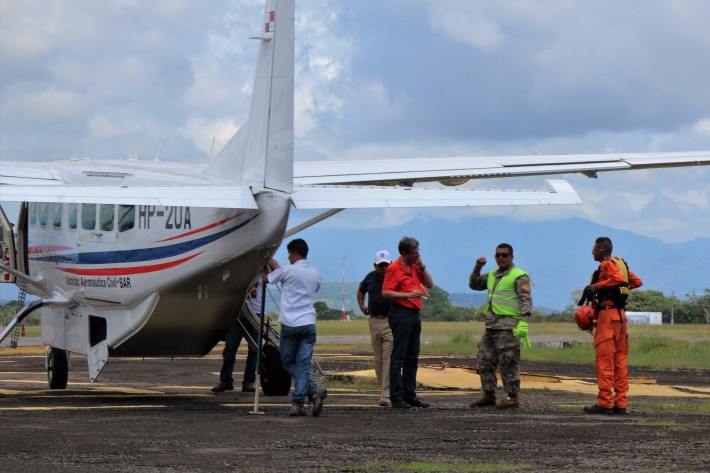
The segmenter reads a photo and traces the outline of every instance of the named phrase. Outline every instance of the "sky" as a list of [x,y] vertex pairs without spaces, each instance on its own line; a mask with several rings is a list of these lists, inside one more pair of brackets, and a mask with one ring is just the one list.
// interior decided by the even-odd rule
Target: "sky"
[[[296,71],[295,138],[296,160],[406,158],[497,155],[710,150],[710,3],[703,0],[551,1],[393,0],[303,0],[296,3]],[[250,40],[262,27],[263,1],[112,0],[0,0],[0,159],[43,161],[72,158],[122,159],[132,155],[152,160],[161,147],[161,161],[204,163],[238,128],[247,115],[258,41]],[[600,173],[597,180],[578,175],[566,176],[585,202],[581,206],[474,209],[400,209],[343,212],[319,225],[347,228],[398,226],[415,220],[445,226],[480,216],[504,216],[523,221],[546,221],[577,217],[673,243],[710,236],[710,167]],[[475,181],[474,188],[543,189],[542,177]]]

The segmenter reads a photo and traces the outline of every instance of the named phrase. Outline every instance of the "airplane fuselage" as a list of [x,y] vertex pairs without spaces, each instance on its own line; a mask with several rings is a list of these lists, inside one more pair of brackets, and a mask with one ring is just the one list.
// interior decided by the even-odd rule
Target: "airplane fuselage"
[[286,226],[289,210],[288,196],[279,193],[263,192],[254,196],[259,208],[255,210],[225,209],[216,208],[33,203],[30,208],[28,223],[28,261],[30,276],[43,276],[47,293],[60,295],[70,303],[44,307],[42,318],[42,339],[47,345],[83,353],[104,336],[111,354],[123,356],[148,356],[203,355],[211,349],[237,315],[246,293],[256,279],[262,256],[273,253],[280,243]]

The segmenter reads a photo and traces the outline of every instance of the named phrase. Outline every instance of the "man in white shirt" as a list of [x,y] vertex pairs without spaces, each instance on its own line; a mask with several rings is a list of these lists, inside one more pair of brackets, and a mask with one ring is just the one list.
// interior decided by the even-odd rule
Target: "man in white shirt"
[[312,416],[319,416],[322,411],[324,400],[327,396],[327,389],[318,388],[315,382],[310,379],[311,363],[316,337],[316,315],[313,305],[313,297],[320,287],[322,280],[320,273],[307,261],[308,247],[303,239],[295,239],[288,243],[287,248],[290,265],[281,268],[273,258],[268,260],[267,265],[272,272],[268,274],[268,283],[281,283],[281,299],[279,321],[281,325],[280,350],[282,365],[295,381],[295,386],[292,398],[291,416],[306,416],[304,402],[307,397],[313,407]]

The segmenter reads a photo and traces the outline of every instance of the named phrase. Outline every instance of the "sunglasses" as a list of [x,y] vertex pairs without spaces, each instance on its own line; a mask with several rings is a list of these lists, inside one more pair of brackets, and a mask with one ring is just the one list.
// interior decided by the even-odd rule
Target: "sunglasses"
[[495,256],[497,258],[506,258],[510,256],[510,254],[508,253],[496,253]]

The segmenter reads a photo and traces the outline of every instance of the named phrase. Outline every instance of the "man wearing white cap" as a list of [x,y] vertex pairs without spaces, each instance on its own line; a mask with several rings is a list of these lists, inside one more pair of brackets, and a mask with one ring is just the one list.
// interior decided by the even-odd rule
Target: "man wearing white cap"
[[[374,357],[374,366],[378,384],[381,388],[380,406],[387,407],[391,406],[389,390],[389,378],[390,362],[393,345],[393,336],[388,320],[390,302],[382,297],[382,285],[387,267],[391,262],[391,257],[389,252],[385,250],[376,251],[374,262],[374,270],[367,274],[359,286],[357,297],[360,309],[365,315],[369,315],[369,327]],[[365,295],[367,295],[367,307],[365,303]]]

